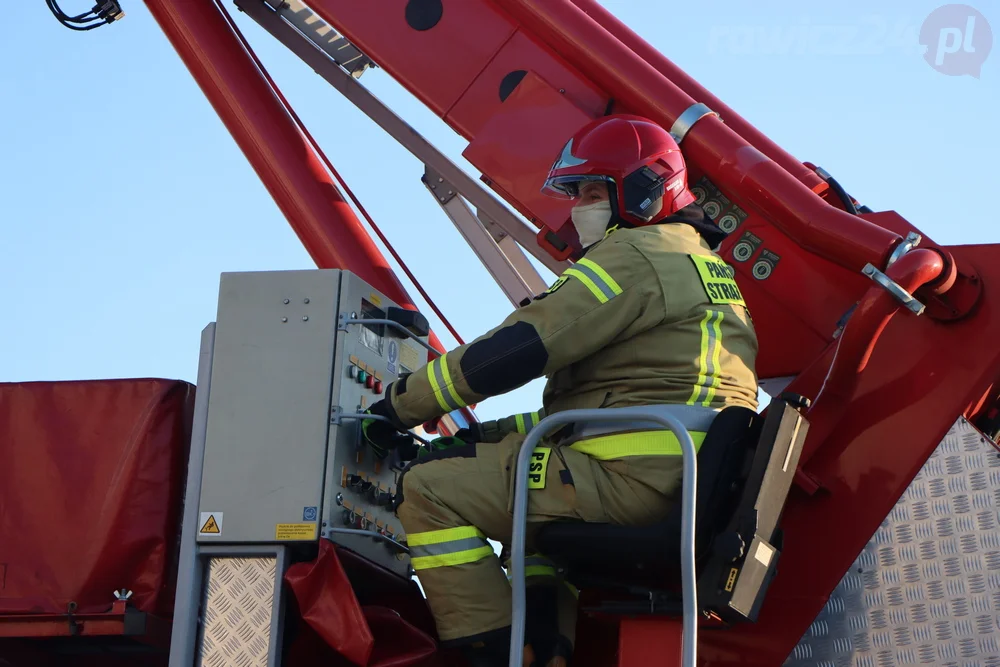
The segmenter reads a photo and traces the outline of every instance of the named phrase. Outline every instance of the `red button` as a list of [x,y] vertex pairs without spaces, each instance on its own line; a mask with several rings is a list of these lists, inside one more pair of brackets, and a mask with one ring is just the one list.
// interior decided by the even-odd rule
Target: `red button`
[[368,375],[365,380],[365,386],[370,389],[374,388],[375,379],[373,375]]
[[376,380],[374,384],[374,393],[379,394],[381,394],[383,390],[383,383],[380,381]]

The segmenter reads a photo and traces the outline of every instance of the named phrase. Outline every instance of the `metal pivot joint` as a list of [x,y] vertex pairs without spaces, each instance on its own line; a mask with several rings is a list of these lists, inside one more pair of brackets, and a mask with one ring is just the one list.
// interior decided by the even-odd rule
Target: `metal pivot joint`
[[679,145],[683,140],[694,125],[706,116],[713,116],[720,117],[718,113],[712,110],[706,105],[702,103],[697,103],[688,108],[679,116],[670,129],[670,133]]
[[925,309],[925,305],[916,299],[911,294],[881,271],[877,269],[870,263],[865,266],[862,272],[876,283],[883,287],[899,301],[909,310],[917,315],[921,315]]
[[898,244],[889,257],[886,264],[886,270],[890,267],[903,256],[911,251],[919,245],[922,240],[921,235],[914,232],[911,232],[906,235],[905,239]]

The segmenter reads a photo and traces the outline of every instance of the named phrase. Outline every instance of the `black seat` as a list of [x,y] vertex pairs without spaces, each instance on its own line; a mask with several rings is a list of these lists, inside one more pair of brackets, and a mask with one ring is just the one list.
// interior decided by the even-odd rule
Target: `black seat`
[[[725,408],[714,421],[698,453],[698,479],[695,536],[699,605],[701,610],[725,621],[754,620],[774,572],[781,541],[778,523],[791,483],[808,426],[798,409],[809,406],[806,399],[796,396],[784,396],[771,402],[764,416],[745,408]],[[652,525],[638,526],[556,521],[541,528],[536,538],[537,550],[565,568],[568,579],[581,588],[598,588],[636,593],[639,599],[609,602],[600,610],[618,613],[677,614],[680,610],[679,590],[681,507],[679,501],[665,521]]]

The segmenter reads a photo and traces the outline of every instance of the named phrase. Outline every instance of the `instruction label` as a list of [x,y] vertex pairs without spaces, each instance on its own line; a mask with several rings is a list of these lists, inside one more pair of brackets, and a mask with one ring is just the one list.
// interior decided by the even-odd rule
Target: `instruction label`
[[199,535],[204,535],[221,536],[223,524],[223,512],[201,512],[199,520]]
[[276,524],[275,540],[311,540],[316,538],[316,523],[292,523],[290,524]]
[[423,365],[420,361],[420,353],[424,348],[417,348],[415,344],[411,344],[404,342],[400,347],[400,355],[399,362],[400,366],[404,367],[412,371],[418,369]]
[[386,371],[393,375],[397,374],[397,363],[399,360],[399,343],[395,340],[390,340],[388,344],[387,357]]

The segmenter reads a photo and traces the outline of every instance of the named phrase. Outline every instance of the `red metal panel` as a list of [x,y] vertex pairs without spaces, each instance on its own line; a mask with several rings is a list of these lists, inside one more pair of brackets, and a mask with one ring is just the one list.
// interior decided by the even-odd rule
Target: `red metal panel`
[[648,667],[654,665],[661,667],[680,667],[682,663],[682,642],[683,624],[680,619],[672,619],[651,617],[623,618],[620,623],[619,638],[618,667]]
[[590,121],[591,117],[532,72],[529,72],[499,110],[481,130],[462,154],[491,180],[494,188],[507,193],[509,201],[517,202],[517,208],[530,219],[557,230],[568,221],[571,203],[541,194],[541,184],[556,155],[565,143],[565,138]]
[[79,382],[52,382],[0,384],[0,441],[5,449],[0,472],[0,562],[5,571],[0,588],[0,614],[65,614],[71,601],[79,614],[106,612],[115,601],[113,592],[126,587],[135,593],[130,602],[141,611],[164,617],[172,616],[175,555],[179,539],[180,499],[186,466],[194,391],[190,384],[170,380],[146,379]]
[[414,29],[407,21],[407,15],[421,14],[422,6],[433,6],[433,2],[409,2],[405,0],[383,0],[373,3],[350,0],[314,0],[308,5],[438,115],[444,116],[514,32],[514,24],[491,4],[477,0],[463,0],[459,2],[445,2],[439,21],[427,30]]
[[463,136],[476,137],[481,129],[494,114],[502,112],[506,104],[502,102],[500,93],[505,77],[512,75],[508,85],[517,79],[512,73],[531,71],[554,89],[559,90],[564,97],[576,105],[591,118],[603,114],[608,104],[609,96],[584,77],[560,60],[553,58],[551,54],[522,31],[518,31],[503,47],[449,112],[445,120]]

